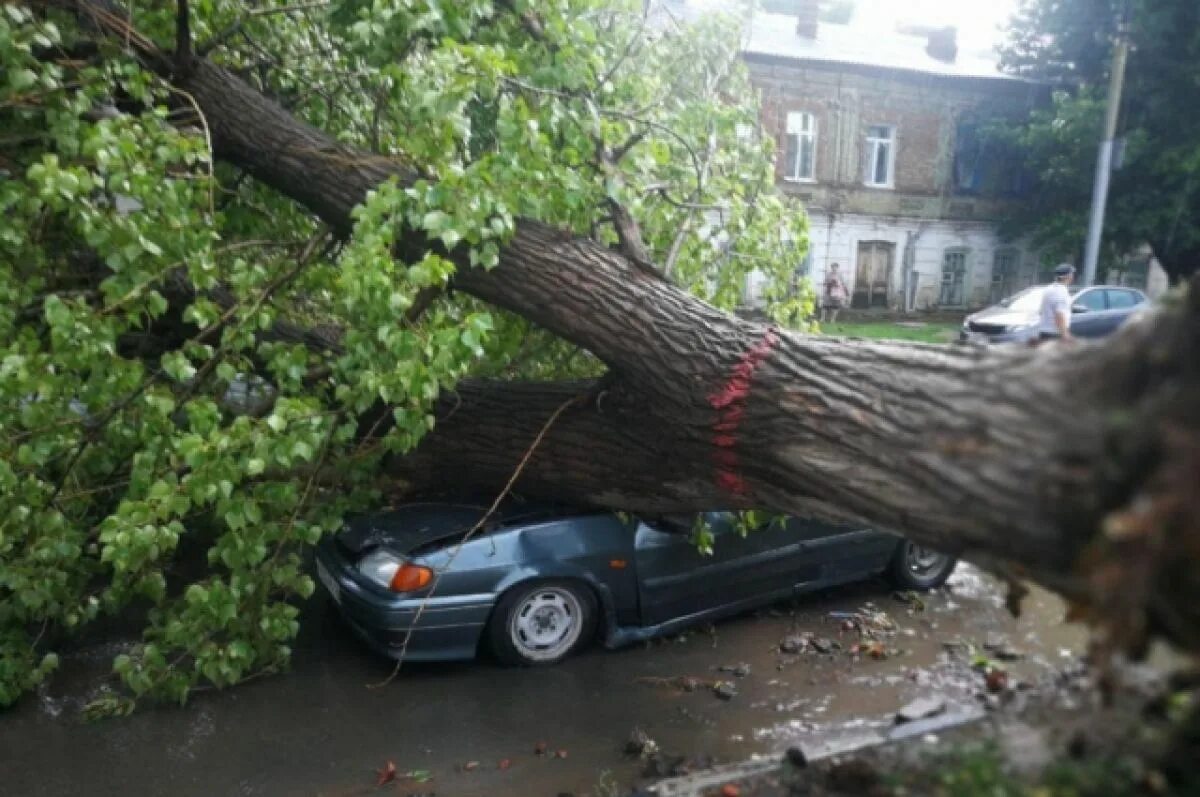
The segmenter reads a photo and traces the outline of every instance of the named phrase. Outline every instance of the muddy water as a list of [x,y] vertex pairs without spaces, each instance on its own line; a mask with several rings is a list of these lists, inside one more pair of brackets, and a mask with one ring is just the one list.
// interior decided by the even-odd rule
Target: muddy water
[[[621,753],[632,729],[639,726],[667,753],[726,761],[784,749],[792,744],[866,726],[889,724],[898,706],[931,693],[962,704],[977,700],[983,681],[965,653],[948,650],[945,643],[960,640],[980,645],[988,634],[1001,634],[1026,657],[1007,665],[1015,680],[1044,677],[1083,647],[1082,629],[1061,624],[1062,605],[1042,591],[1027,597],[1023,617],[1015,622],[1002,607],[1002,591],[991,579],[964,565],[947,589],[926,597],[925,610],[915,611],[877,583],[830,591],[640,648],[614,652],[594,650],[549,670],[507,670],[486,662],[408,667],[384,687],[392,666],[364,651],[323,605],[317,605],[296,653],[293,673],[225,692],[200,695],[186,707],[144,710],[129,719],[92,724],[78,722],[78,708],[111,650],[96,649],[73,658],[50,688],[0,717],[0,795],[355,795],[360,794],[535,795],[624,793],[641,775],[644,764]],[[830,612],[853,612],[871,601],[899,626],[884,642],[895,654],[882,661],[848,653],[859,633],[844,630]],[[780,638],[805,630],[838,642],[843,650],[790,656],[779,653]],[[377,792],[374,771],[393,760],[399,772],[427,772],[428,782],[403,779]],[[738,695],[725,702],[704,686],[686,692],[680,678],[734,681]],[[717,671],[718,666],[749,664],[744,677]]]

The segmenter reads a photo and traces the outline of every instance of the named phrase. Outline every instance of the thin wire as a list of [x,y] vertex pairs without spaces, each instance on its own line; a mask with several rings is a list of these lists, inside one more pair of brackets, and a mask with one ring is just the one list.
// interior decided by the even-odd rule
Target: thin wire
[[574,396],[562,403],[549,418],[538,433],[526,451],[504,487],[497,496],[487,511],[456,545],[446,563],[436,571],[430,590],[423,598],[402,643],[395,667],[390,675],[383,681],[366,686],[370,689],[384,687],[393,681],[399,673],[403,664],[410,641],[428,603],[434,596],[443,574],[449,569],[464,546],[487,522],[510,491],[546,434],[559,417],[567,408],[581,400],[584,396]]

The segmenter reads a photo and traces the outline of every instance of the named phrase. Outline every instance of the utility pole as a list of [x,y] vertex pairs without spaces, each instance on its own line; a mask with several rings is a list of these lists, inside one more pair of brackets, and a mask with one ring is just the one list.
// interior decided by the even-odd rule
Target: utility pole
[[1099,251],[1102,235],[1117,124],[1129,45],[1129,5],[1127,0],[1123,3],[1117,25],[1116,40],[1107,99],[1104,131],[1099,150],[1094,180],[1091,211],[1086,242],[1082,282],[1085,287],[1095,283]]

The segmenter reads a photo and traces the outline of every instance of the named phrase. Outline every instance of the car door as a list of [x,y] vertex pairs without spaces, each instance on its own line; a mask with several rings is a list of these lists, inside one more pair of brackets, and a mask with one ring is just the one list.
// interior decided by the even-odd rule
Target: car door
[[792,537],[802,541],[802,557],[805,567],[800,571],[810,579],[796,583],[797,591],[863,579],[884,569],[895,550],[900,539],[894,535],[855,523],[837,523],[805,518],[788,518],[788,531]]
[[701,553],[685,527],[695,516],[672,520],[670,530],[662,523],[643,523],[639,525],[635,543],[643,625],[657,625],[673,619],[720,608],[746,605],[789,594],[795,582],[816,578],[815,566],[806,564],[805,546],[785,522],[769,522],[743,536],[739,531],[735,516],[723,511],[702,514],[713,534],[713,551],[711,555]]
[[1075,295],[1072,300],[1071,334],[1076,337],[1085,338],[1101,337],[1111,331],[1110,325],[1112,320],[1109,316],[1105,293],[1103,289],[1094,288],[1084,290]]
[[1108,332],[1113,332],[1123,324],[1135,311],[1142,300],[1142,296],[1132,290],[1111,288],[1106,289],[1109,321]]

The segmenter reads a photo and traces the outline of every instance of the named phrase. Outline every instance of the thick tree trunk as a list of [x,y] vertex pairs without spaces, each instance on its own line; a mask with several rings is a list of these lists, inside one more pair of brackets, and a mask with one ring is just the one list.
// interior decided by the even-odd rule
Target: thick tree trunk
[[[1193,289],[1190,301],[1131,326],[1111,343],[997,351],[845,341],[792,334],[723,314],[598,244],[531,221],[521,221],[494,270],[459,266],[455,287],[514,312],[595,353],[612,371],[603,385],[467,383],[445,401],[437,428],[415,456],[396,464],[397,474],[413,480],[489,486],[504,483],[555,408],[578,396],[548,432],[522,475],[521,488],[609,507],[649,512],[751,507],[863,518],[936,547],[1016,564],[1031,576],[1112,612],[1119,629],[1136,640],[1148,624],[1193,647],[1200,647],[1200,442],[1200,368],[1194,352],[1200,343],[1200,291]],[[174,80],[204,112],[216,154],[302,204],[337,230],[349,230],[351,209],[376,185],[389,178],[412,179],[406,167],[346,148],[292,116],[222,69],[199,59]],[[399,256],[421,252],[432,244],[411,234]]]

